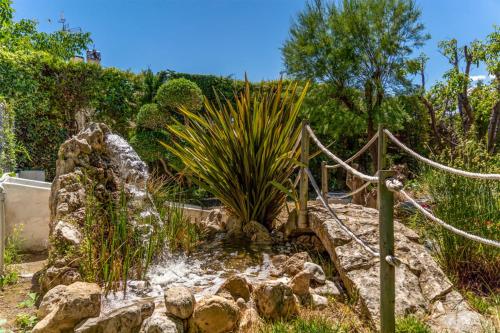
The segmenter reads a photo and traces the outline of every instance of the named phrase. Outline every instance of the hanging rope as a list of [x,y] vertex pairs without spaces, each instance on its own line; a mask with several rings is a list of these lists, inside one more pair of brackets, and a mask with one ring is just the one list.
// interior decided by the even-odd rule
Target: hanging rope
[[337,197],[334,198],[338,199],[342,199],[347,198],[353,196],[358,193],[365,189],[367,187],[371,184],[370,182],[366,182],[360,187],[354,191],[351,192],[341,196]]
[[418,203],[409,195],[403,190],[402,183],[394,179],[386,180],[386,185],[389,190],[394,192],[398,192],[402,194],[405,199],[407,200],[418,210],[425,216],[432,221],[438,224],[442,227],[456,234],[471,240],[479,242],[483,244],[492,246],[500,248],[500,242],[480,237],[466,232],[448,224],[434,215],[423,207]]
[[431,160],[420,155],[405,145],[394,136],[389,130],[385,129],[384,132],[393,142],[410,155],[419,160],[427,164],[444,171],[461,176],[478,179],[495,180],[500,180],[500,174],[491,174],[475,173],[453,168],[448,166],[446,166]]
[[318,186],[315,181],[311,172],[309,168],[305,168],[305,171],[320,201],[332,216],[338,225],[350,238],[356,242],[374,257],[378,257],[380,256],[378,252],[374,250],[363,241],[354,234],[340,219],[333,210],[328,204],[322,196]]
[[341,159],[332,153],[321,143],[312,130],[308,124],[306,128],[309,133],[311,138],[322,151],[349,172],[365,181],[372,183],[378,183],[378,177],[371,176],[364,174],[353,168],[346,163]]
[[[350,163],[361,155],[378,139],[378,132],[376,132],[376,133],[360,150],[348,159],[343,162],[345,163]],[[341,166],[340,164],[336,164],[334,165],[327,165],[326,167],[329,169],[335,169]]]

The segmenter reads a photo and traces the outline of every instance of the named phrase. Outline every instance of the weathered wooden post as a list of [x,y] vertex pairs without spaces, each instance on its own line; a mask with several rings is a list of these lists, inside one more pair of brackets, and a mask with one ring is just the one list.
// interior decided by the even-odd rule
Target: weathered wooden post
[[304,120],[302,122],[301,150],[300,159],[301,164],[300,173],[299,198],[298,228],[303,229],[307,228],[307,212],[308,190],[309,181],[308,176],[305,170],[309,165],[309,133],[307,130],[308,121]]
[[386,166],[386,142],[383,130],[383,125],[379,125],[378,132],[378,190],[379,226],[379,241],[380,263],[380,311],[381,333],[395,333],[395,268],[390,259],[394,257],[394,234],[393,207],[394,201],[392,192],[388,190],[384,181],[392,175],[392,171],[384,170]]
[[327,163],[326,161],[322,161],[321,164],[321,193],[324,199],[328,202],[328,174]]

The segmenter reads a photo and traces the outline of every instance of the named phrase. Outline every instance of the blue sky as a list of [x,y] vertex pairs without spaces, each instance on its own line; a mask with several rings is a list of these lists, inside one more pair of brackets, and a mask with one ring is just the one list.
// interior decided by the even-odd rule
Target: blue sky
[[[58,21],[61,11],[71,27],[79,27],[92,33],[96,48],[102,52],[103,65],[138,71],[149,67],[155,71],[162,69],[171,69],[180,72],[229,75],[240,78],[247,72],[251,80],[271,79],[278,77],[283,68],[280,47],[287,37],[291,20],[304,6],[304,0],[108,0],[14,0],[15,18],[31,18],[39,21],[41,30],[52,31],[60,28]],[[437,51],[437,41],[455,37],[462,43],[484,38],[493,28],[493,24],[500,24],[500,0],[416,0],[423,13],[422,20],[432,38],[422,50],[430,57],[428,76],[430,82],[437,80],[448,67],[446,60]],[[484,68],[474,69],[474,75],[486,75]]]

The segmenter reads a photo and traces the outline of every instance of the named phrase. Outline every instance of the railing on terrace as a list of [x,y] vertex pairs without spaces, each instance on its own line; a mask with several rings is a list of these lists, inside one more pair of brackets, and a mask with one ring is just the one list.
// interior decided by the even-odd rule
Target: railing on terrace
[[[381,333],[395,333],[395,269],[400,263],[394,249],[394,193],[398,192],[421,213],[431,221],[456,234],[477,242],[494,247],[500,248],[500,241],[486,239],[451,226],[434,215],[414,200],[403,188],[403,184],[392,177],[395,173],[386,167],[387,139],[388,139],[411,156],[435,168],[460,176],[478,179],[500,181],[500,174],[489,174],[475,173],[457,169],[443,165],[420,155],[399,141],[391,132],[380,125],[376,134],[356,153],[351,157],[344,161],[326,148],[317,137],[307,121],[303,121],[301,134],[294,149],[298,148],[300,143],[301,162],[300,171],[295,182],[295,187],[299,182],[299,205],[298,224],[299,228],[307,228],[307,206],[309,186],[310,182],[319,200],[342,230],[353,240],[374,257],[384,258],[380,262],[380,285]],[[343,198],[355,195],[371,184],[377,184],[377,206],[379,210],[379,249],[373,249],[350,230],[337,215],[334,210],[328,203],[328,169],[344,168],[349,173],[365,181],[364,185],[341,197]],[[367,175],[348,165],[371,147],[376,141],[378,145],[378,170],[374,176]],[[336,165],[328,165],[323,161],[321,171],[321,190],[318,186],[309,168],[309,147],[311,139],[322,152],[335,161]]]

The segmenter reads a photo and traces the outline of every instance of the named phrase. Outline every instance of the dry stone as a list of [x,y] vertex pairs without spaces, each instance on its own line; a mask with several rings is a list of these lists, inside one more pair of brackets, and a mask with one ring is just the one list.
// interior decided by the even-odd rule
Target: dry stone
[[60,285],[55,287],[45,294],[38,309],[37,316],[40,320],[35,326],[32,331],[34,333],[58,333],[73,329],[82,319],[99,316],[101,304],[101,291],[99,286],[93,283],[77,282],[70,285]]
[[236,275],[228,278],[219,289],[218,294],[226,291],[230,293],[234,300],[238,300],[238,298],[242,298],[245,302],[249,301],[251,292],[251,287],[248,283],[245,277]]
[[282,272],[290,276],[294,276],[295,275],[304,269],[304,264],[307,262],[311,262],[312,260],[307,252],[300,252],[293,255],[289,258],[286,261],[283,265]]
[[293,277],[289,283],[290,288],[292,289],[293,293],[300,297],[304,296],[309,295],[310,283],[311,277],[312,279],[312,274],[305,270],[300,272]]
[[185,319],[189,318],[192,314],[194,310],[195,303],[195,299],[193,295],[189,289],[183,286],[173,286],[164,291],[164,298],[166,309],[166,313],[180,319]]
[[272,240],[271,236],[265,226],[255,221],[250,221],[243,226],[243,231],[246,237],[255,243],[268,243],[272,242]]
[[211,297],[200,300],[196,306],[193,314],[192,321],[200,333],[220,333],[231,332],[235,329],[239,319],[239,309],[235,302],[218,296],[211,296]]
[[145,320],[144,321],[140,330],[140,333],[185,333],[183,322],[179,319],[167,316],[163,314],[159,313],[154,313],[153,315]]
[[286,319],[297,315],[298,311],[298,301],[291,288],[283,283],[273,281],[269,282],[263,283],[256,287],[253,293],[253,297],[258,311],[261,316],[266,319],[270,319],[274,320],[279,319]]
[[122,308],[120,308],[99,317],[86,319],[77,326],[74,331],[76,333],[133,333],[138,332],[144,320],[152,315],[155,306],[153,301],[138,301],[132,305]]

